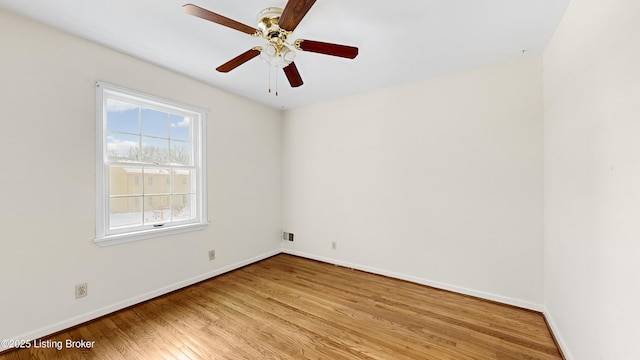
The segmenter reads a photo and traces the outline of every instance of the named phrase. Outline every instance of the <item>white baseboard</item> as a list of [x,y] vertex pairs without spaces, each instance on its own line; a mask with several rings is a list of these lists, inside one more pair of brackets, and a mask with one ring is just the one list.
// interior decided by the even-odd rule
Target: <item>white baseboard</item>
[[543,313],[551,332],[554,337],[564,356],[565,360],[571,360],[575,359],[569,350],[567,343],[563,337],[555,320],[551,314],[545,309]]
[[[122,301],[90,312],[56,323],[49,325],[27,333],[10,338],[25,341],[30,341],[65,330],[88,321],[93,320],[108,314],[140,303],[171,292],[194,284],[259,261],[281,253],[280,249],[278,249],[217,269],[183,281]],[[0,352],[10,349],[0,343]]]
[[324,257],[289,249],[282,249],[282,252],[293,255],[328,263],[355,269],[367,272],[412,282],[458,293],[497,302],[522,308],[540,312],[544,311],[543,305],[490,293],[439,282],[385,270]]

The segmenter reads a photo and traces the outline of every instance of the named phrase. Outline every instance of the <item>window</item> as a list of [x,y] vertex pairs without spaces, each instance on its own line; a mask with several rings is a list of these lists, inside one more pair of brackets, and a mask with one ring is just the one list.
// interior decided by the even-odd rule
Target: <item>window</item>
[[96,187],[97,191],[96,232],[96,244],[109,245],[204,228],[207,224],[206,209],[204,156],[205,110],[158,98],[98,81],[96,95],[96,141]]

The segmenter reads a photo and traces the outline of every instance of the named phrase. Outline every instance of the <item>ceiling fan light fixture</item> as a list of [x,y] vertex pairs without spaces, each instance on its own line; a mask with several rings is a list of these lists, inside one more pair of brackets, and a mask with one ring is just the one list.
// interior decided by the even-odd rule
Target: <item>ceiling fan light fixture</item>
[[296,55],[295,51],[290,50],[288,47],[284,46],[283,47],[281,54],[282,53],[284,60],[287,66],[288,65],[295,60]]
[[266,56],[270,58],[275,57],[277,56],[278,50],[275,44],[270,43],[264,48],[264,52]]
[[267,63],[270,67],[279,68],[283,68],[289,65],[295,58],[295,52],[290,49],[284,45],[278,45],[274,43],[270,43],[263,48],[260,54],[260,58]]

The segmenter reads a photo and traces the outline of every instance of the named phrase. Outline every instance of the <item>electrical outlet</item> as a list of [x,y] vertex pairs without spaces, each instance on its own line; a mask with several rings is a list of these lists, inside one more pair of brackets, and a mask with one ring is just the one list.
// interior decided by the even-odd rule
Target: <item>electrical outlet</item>
[[208,252],[209,260],[211,261],[215,259],[215,250],[211,250]]
[[75,297],[76,299],[87,296],[88,292],[87,283],[80,283],[82,284],[77,284],[75,287]]
[[282,235],[282,240],[285,241],[293,242],[294,240],[294,234],[292,233],[287,232],[283,232]]
[[337,248],[337,242],[335,241],[333,241],[331,245],[332,249],[332,250],[336,250]]

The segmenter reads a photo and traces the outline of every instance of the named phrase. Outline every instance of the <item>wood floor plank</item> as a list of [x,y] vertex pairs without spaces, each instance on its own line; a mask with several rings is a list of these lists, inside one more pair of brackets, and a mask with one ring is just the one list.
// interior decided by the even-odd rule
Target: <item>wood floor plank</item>
[[283,254],[262,261],[112,314],[43,339],[62,341],[66,339],[96,341],[92,349],[23,349],[0,353],[0,360],[17,359],[88,359],[105,360],[138,359],[173,359],[190,360],[213,359],[363,359],[374,360],[395,359],[463,360],[468,359],[522,359],[555,360],[562,358],[541,314],[535,312],[399,280]]

